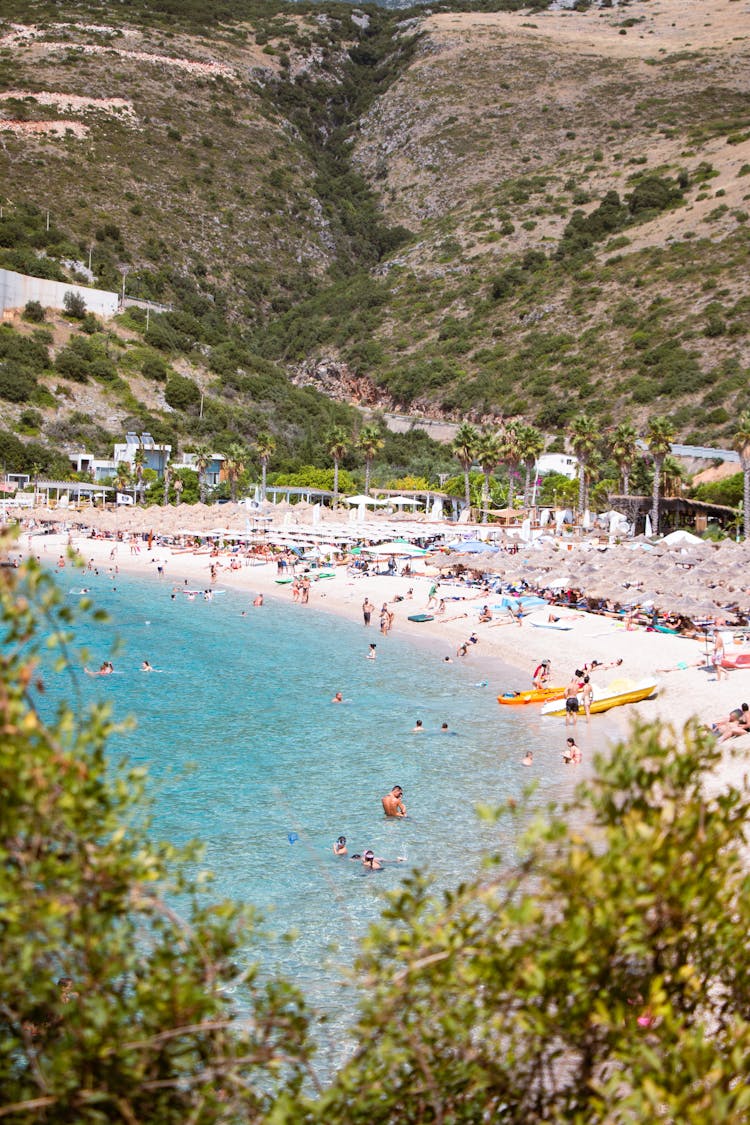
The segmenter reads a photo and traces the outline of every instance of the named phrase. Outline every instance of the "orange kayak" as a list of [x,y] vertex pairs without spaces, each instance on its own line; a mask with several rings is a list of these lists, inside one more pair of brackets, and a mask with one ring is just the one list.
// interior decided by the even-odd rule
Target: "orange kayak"
[[566,687],[553,687],[517,692],[507,692],[497,696],[498,703],[504,705],[520,705],[534,703],[542,703],[552,700],[564,698]]

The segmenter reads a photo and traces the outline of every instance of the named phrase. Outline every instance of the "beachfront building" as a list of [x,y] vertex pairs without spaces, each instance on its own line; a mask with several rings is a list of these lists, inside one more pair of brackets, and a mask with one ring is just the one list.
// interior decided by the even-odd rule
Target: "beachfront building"
[[156,442],[152,435],[146,432],[139,435],[133,432],[127,432],[124,443],[117,443],[114,447],[114,459],[116,466],[126,462],[131,470],[135,468],[137,455],[141,450],[143,457],[143,468],[155,471],[159,477],[162,477],[171,455],[171,445]]
[[[204,481],[208,488],[213,488],[228,478],[225,467],[226,457],[221,453],[211,453],[210,458],[203,472]],[[170,466],[173,472],[186,469],[198,473],[197,463],[198,453],[184,453],[179,461],[172,462]]]
[[121,464],[126,464],[131,471],[135,470],[137,452],[142,449],[144,469],[153,469],[161,479],[170,460],[172,446],[156,442],[149,433],[137,434],[133,432],[127,432],[124,442],[115,444],[112,459],[95,458],[93,454],[85,451],[76,451],[68,454],[72,469],[78,474],[88,476],[96,483],[110,480],[115,477]]

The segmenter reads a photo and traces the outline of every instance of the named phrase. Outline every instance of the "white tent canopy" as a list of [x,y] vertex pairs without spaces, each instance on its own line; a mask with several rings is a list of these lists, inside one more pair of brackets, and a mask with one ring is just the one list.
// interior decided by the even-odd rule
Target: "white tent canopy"
[[677,530],[667,535],[662,538],[661,542],[666,545],[698,544],[704,542],[701,538],[685,530]]

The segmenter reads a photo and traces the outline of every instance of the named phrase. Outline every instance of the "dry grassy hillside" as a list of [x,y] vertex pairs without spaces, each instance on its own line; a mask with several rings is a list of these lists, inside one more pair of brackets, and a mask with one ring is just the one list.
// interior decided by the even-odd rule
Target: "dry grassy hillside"
[[[719,174],[711,188],[726,191],[725,205],[739,208],[750,187],[738,174],[750,157],[750,136],[727,146],[727,125],[736,121],[740,130],[750,121],[750,6],[738,0],[709,0],[695,5],[679,0],[633,0],[626,7],[579,12],[440,14],[423,20],[424,39],[417,60],[368,115],[356,157],[383,189],[385,206],[394,218],[411,226],[452,216],[463,245],[477,252],[499,226],[490,201],[508,180],[542,174],[548,180],[543,201],[535,199],[527,212],[537,225],[497,248],[500,252],[559,238],[567,218],[557,212],[570,205],[567,180],[598,197],[611,187],[622,191],[635,167],[677,168],[709,159]],[[703,222],[712,208],[707,198],[644,226],[631,241],[633,248],[662,243]],[[735,224],[729,218],[713,229],[713,235],[729,232]],[[483,219],[488,230],[477,239],[475,227]]]
[[[114,225],[120,233],[118,263],[129,272],[198,268],[219,284],[246,287],[249,300],[286,272],[319,276],[332,260],[333,246],[319,202],[309,187],[315,173],[294,131],[263,94],[270,80],[278,76],[282,57],[297,72],[314,72],[321,52],[319,24],[296,17],[260,34],[257,27],[239,25],[201,35],[113,22],[108,24],[78,21],[0,24],[0,137],[2,141],[3,193],[8,204],[28,200],[50,211],[52,220],[80,240],[95,242],[97,229]],[[309,46],[303,53],[284,40],[285,26]],[[127,287],[138,293],[135,275]]]
[[[679,0],[636,0],[618,7],[580,12],[436,14],[420,22],[424,38],[410,67],[375,104],[363,123],[354,159],[380,189],[388,216],[417,232],[416,243],[399,253],[396,270],[387,271],[394,303],[379,332],[386,386],[417,395],[421,407],[454,411],[473,403],[479,414],[540,414],[537,398],[551,392],[572,395],[574,407],[591,403],[609,416],[632,412],[640,421],[651,412],[679,407],[678,425],[692,429],[705,419],[710,430],[738,400],[750,358],[746,325],[747,221],[750,185],[750,6],[738,0],[686,4]],[[554,261],[574,211],[590,216],[612,190],[624,201],[647,175],[680,185],[680,197],[662,209],[640,211],[626,228],[594,241],[585,271],[551,270],[513,285],[500,304],[491,300],[492,279],[536,251]],[[665,389],[644,387],[650,372],[634,371],[640,352],[667,342],[691,355],[703,375]],[[571,386],[564,365],[523,346],[530,330],[565,339],[566,362],[576,370]],[[404,381],[395,367],[425,361],[442,362],[445,378],[437,395],[428,378]],[[448,319],[448,334],[465,336],[450,364],[439,342]],[[715,392],[727,363],[734,386]],[[395,347],[404,325],[416,321],[417,330]],[[458,381],[474,386],[468,396],[456,392]],[[632,333],[640,328],[648,333],[632,347]],[[503,377],[509,360],[516,376]]]

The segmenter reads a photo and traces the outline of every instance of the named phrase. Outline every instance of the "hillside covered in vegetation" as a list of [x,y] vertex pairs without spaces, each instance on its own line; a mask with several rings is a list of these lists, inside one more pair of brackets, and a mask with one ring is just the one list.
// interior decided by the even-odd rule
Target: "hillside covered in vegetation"
[[[125,429],[145,429],[182,450],[204,441],[221,450],[270,431],[276,443],[274,470],[327,463],[332,427],[354,433],[363,423],[358,407],[454,421],[524,421],[555,437],[583,410],[605,431],[626,418],[642,430],[652,415],[669,415],[680,439],[725,445],[748,398],[747,199],[750,195],[750,20],[733,0],[711,0],[696,10],[672,0],[554,11],[509,0],[492,12],[263,3],[201,5],[139,0],[117,9],[87,0],[69,5],[7,0],[0,25],[0,133],[4,199],[0,211],[0,268],[122,291],[151,303],[107,322],[31,311],[6,318],[0,330],[0,394],[5,425],[0,450],[6,469],[23,459],[62,465],[56,453],[83,445],[102,455]],[[450,468],[448,452],[418,432],[388,439],[376,458],[392,474]]]

